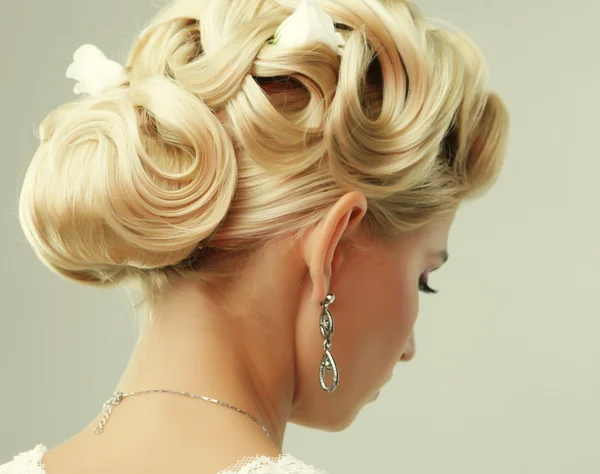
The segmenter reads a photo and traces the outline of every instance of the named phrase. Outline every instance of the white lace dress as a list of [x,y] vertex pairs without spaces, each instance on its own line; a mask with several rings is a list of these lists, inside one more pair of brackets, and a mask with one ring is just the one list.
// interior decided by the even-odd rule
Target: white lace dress
[[[276,458],[263,456],[247,457],[226,469],[216,474],[326,474],[325,472],[303,463],[290,454],[286,453]],[[46,446],[40,444],[33,449],[15,456],[13,460],[3,465],[0,465],[0,474],[46,474],[42,460],[47,449]]]

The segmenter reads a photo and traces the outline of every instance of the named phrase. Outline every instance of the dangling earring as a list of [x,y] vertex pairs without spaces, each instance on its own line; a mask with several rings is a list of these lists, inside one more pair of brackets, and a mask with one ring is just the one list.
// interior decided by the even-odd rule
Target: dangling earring
[[[322,389],[328,392],[332,392],[338,387],[339,383],[338,368],[334,358],[330,351],[330,347],[334,332],[334,321],[329,309],[329,305],[335,301],[335,296],[330,292],[321,304],[322,308],[319,324],[321,334],[324,340],[323,341],[324,354],[320,364],[319,379]],[[324,380],[326,371],[333,372],[333,382],[329,387]]]

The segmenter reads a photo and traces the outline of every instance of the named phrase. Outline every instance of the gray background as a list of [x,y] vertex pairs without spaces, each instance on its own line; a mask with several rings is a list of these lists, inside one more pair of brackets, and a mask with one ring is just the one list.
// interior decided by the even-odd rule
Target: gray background
[[[489,60],[494,86],[501,92],[512,112],[512,135],[507,166],[498,186],[484,199],[463,208],[450,241],[451,263],[432,280],[442,290],[439,296],[425,298],[417,328],[417,358],[400,367],[376,404],[366,407],[350,430],[335,435],[290,426],[284,449],[333,473],[404,472],[413,474],[600,473],[600,369],[600,305],[597,298],[600,269],[600,162],[597,141],[600,130],[598,2],[590,0],[503,1],[423,0],[419,4],[427,15],[456,22],[480,44]],[[3,0],[0,18],[1,87],[0,258],[0,462],[39,442],[54,446],[79,430],[96,414],[124,368],[134,339],[134,326],[122,293],[88,289],[55,277],[38,262],[21,234],[16,217],[17,193],[27,164],[38,145],[34,134],[40,120],[52,108],[71,99],[74,82],[63,77],[74,50],[83,43],[95,43],[113,59],[123,60],[133,37],[157,9],[149,0],[18,0]]]

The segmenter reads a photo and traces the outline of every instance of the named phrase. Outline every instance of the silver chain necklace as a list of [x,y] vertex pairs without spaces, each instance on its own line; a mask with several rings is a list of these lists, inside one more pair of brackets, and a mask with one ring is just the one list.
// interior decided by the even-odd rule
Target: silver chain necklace
[[251,415],[243,410],[233,405],[211,398],[180,391],[157,389],[126,393],[116,392],[111,396],[103,406],[105,412],[103,417],[94,431],[95,434],[101,434],[115,406],[122,402],[123,399],[132,396],[153,393],[165,393],[179,395],[194,399],[198,399],[221,405],[222,406],[233,409],[249,418],[259,425],[269,439],[271,439],[270,435],[264,425]]

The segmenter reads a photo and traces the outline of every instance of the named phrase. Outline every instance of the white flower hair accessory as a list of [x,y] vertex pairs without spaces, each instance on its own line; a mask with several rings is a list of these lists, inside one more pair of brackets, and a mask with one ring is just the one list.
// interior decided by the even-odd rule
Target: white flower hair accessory
[[320,6],[318,0],[302,0],[296,11],[283,22],[275,33],[272,44],[278,44],[292,46],[302,45],[309,41],[320,41],[331,47],[339,56],[344,50],[340,47],[345,45],[345,41],[343,37],[340,33],[335,31],[335,26],[332,19]]
[[80,94],[99,95],[112,87],[116,87],[126,79],[124,67],[115,61],[109,60],[103,52],[96,45],[86,44],[76,50],[73,56],[74,62],[67,68],[66,77],[79,81],[75,86],[73,90],[75,94]]

